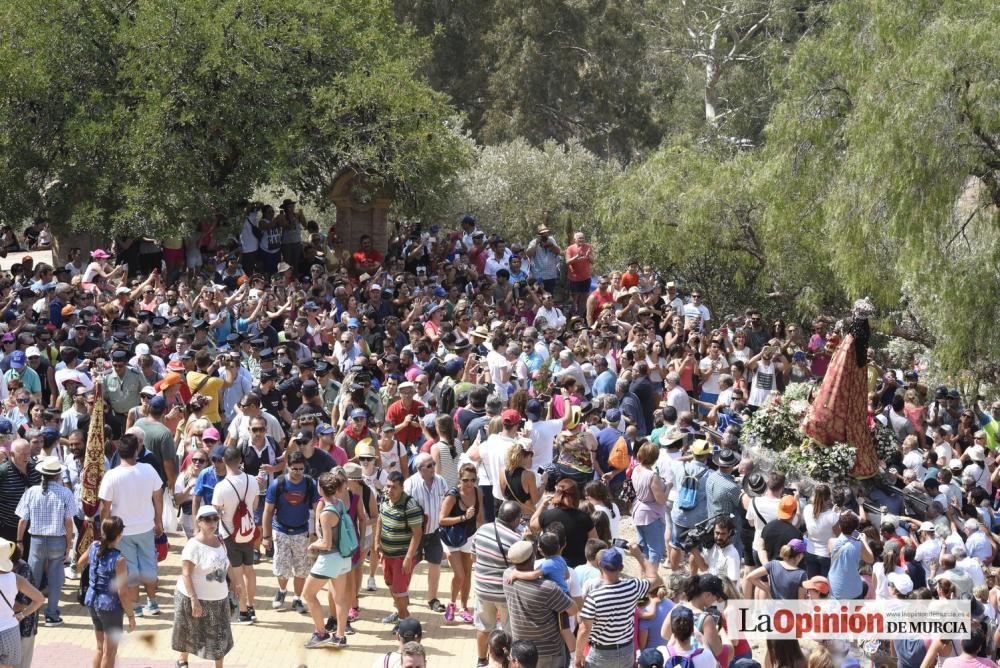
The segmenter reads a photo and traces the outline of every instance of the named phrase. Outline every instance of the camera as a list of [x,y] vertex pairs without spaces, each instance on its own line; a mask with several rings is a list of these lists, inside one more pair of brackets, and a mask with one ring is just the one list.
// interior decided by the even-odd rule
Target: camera
[[678,542],[684,551],[688,551],[699,548],[704,549],[710,548],[714,541],[714,526],[716,518],[710,518],[696,525],[685,533],[681,535]]

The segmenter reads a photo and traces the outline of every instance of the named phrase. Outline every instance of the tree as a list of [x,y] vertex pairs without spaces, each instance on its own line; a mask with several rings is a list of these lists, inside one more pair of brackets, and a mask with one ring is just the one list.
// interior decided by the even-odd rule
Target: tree
[[433,91],[415,75],[427,53],[425,43],[395,21],[388,4],[379,0],[125,0],[115,3],[95,3],[84,0],[8,0],[3,9],[0,69],[7,75],[0,99],[0,198],[7,217],[46,214],[58,227],[108,233],[178,233],[177,224],[231,212],[262,183],[287,183],[306,198],[321,199],[336,173],[347,166],[368,174],[376,184],[389,186],[411,208],[439,195],[449,175],[465,164],[465,146],[450,125],[453,112],[442,94]]
[[547,224],[564,240],[569,238],[569,232],[580,230],[592,234],[597,230],[594,216],[595,202],[616,169],[614,165],[609,166],[592,153],[574,142],[564,146],[550,139],[540,148],[531,147],[523,138],[510,143],[480,148],[472,166],[457,175],[453,195],[445,217],[456,221],[465,213],[473,214],[484,228],[499,231],[513,239],[531,238],[539,224]]
[[1000,9],[985,1],[896,3],[889,1],[837,0],[826,7],[821,30],[803,39],[778,83],[784,91],[768,125],[766,166],[760,173],[761,192],[772,203],[765,216],[770,227],[798,226],[822,239],[830,252],[833,277],[854,295],[871,294],[898,325],[916,326],[946,369],[979,368],[1000,344],[1000,333],[987,315],[1000,308],[1000,276],[997,272],[997,209],[1000,199],[1000,87],[996,74],[1000,59],[993,41],[1000,23]]

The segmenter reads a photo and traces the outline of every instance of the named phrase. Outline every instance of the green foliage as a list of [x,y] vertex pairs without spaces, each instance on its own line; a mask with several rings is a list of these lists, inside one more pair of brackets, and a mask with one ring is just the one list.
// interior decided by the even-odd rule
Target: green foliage
[[596,230],[593,214],[595,203],[608,179],[617,170],[577,143],[561,145],[551,139],[538,148],[532,147],[522,138],[509,143],[481,148],[470,168],[458,174],[455,180],[455,191],[446,209],[445,220],[456,221],[464,213],[474,214],[483,228],[501,232],[513,239],[531,238],[539,224],[548,224],[562,241],[566,241],[570,231],[582,230],[592,235]]
[[452,113],[443,94],[434,92],[414,75],[427,53],[423,42],[395,21],[389,6],[381,0],[140,0],[118,3],[95,3],[82,0],[9,0],[3,7],[0,70],[7,74],[0,104],[0,198],[7,216],[46,213],[57,225],[73,229],[110,232],[178,233],[178,223],[202,220],[215,212],[228,214],[261,183],[286,183],[307,198],[320,199],[339,169],[350,167],[370,174],[413,208],[439,195],[448,178],[466,159],[465,145],[450,127]]

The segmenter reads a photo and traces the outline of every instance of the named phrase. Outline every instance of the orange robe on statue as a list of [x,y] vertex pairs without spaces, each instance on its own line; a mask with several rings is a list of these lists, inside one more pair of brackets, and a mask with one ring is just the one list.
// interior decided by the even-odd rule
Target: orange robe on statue
[[836,442],[846,442],[856,447],[856,460],[850,474],[854,478],[865,479],[878,473],[878,463],[872,438],[867,426],[867,378],[865,366],[858,366],[856,348],[858,343],[854,334],[847,334],[842,341],[831,359],[827,372],[803,422],[803,431],[820,444],[831,445]]

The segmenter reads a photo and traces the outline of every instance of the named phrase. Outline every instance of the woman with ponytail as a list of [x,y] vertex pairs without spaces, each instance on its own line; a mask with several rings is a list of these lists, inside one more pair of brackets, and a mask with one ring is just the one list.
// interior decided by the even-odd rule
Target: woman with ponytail
[[[802,567],[806,552],[805,542],[800,539],[794,539],[780,549],[780,560],[773,560],[749,573],[746,578],[753,586],[767,593],[770,598],[777,600],[793,600],[805,598],[805,590],[802,584],[807,579],[806,572]],[[767,583],[762,580],[766,575]]]
[[97,654],[94,659],[93,668],[113,668],[123,627],[123,615],[128,614],[128,632],[134,631],[136,624],[133,609],[133,601],[129,599],[133,590],[123,585],[127,582],[127,564],[118,548],[124,527],[122,519],[116,516],[111,516],[103,520],[101,527],[101,539],[93,543],[77,562],[78,573],[89,565],[89,583],[84,602],[89,611],[94,627],[97,646]]
[[447,414],[440,414],[435,421],[435,427],[438,439],[430,448],[430,453],[435,463],[437,473],[443,477],[449,489],[459,485],[459,470],[460,458],[463,453],[463,448],[455,432],[455,424],[451,416]]
[[510,651],[512,643],[512,639],[510,635],[504,631],[499,629],[493,631],[488,638],[489,662],[488,664],[489,668],[508,668],[510,657]]

